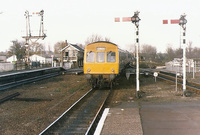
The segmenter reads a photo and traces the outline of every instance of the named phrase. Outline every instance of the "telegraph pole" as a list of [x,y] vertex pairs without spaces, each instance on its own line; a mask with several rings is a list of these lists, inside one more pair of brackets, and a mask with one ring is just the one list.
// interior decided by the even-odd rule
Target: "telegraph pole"
[[[122,20],[123,22],[130,21],[134,24],[135,24],[136,28],[136,35],[135,33],[136,39],[136,97],[139,98],[140,98],[140,94],[139,93],[140,89],[139,76],[139,22],[141,19],[139,17],[139,13],[141,12],[137,11],[136,11],[132,17],[123,17]],[[120,22],[120,18],[115,18],[115,22]]]

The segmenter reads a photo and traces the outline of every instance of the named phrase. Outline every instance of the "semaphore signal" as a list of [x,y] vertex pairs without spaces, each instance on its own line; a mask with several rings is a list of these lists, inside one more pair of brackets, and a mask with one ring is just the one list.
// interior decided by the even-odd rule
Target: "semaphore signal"
[[[26,66],[29,66],[29,48],[30,46],[29,41],[31,41],[33,43],[37,42],[37,40],[42,39],[43,41],[46,36],[46,34],[44,32],[44,27],[43,23],[44,19],[43,21],[44,10],[39,11],[41,12],[33,12],[31,16],[29,13],[29,11],[25,11],[24,17],[25,15],[26,19],[26,36],[22,36],[22,39],[23,37],[26,41],[25,46],[25,60]],[[41,17],[40,23],[40,27],[39,27],[40,29],[38,35],[33,36],[31,32],[30,17],[32,17],[32,15],[37,15]]]
[[[139,22],[141,19],[139,17],[139,13],[141,12],[137,11],[136,11],[132,17],[124,17],[122,18],[122,22],[133,22],[131,23],[135,24],[136,28],[136,97],[139,98],[140,96],[139,91],[140,93],[139,84],[139,52],[138,54],[139,48],[138,50],[139,46]],[[116,17],[115,20],[115,22],[120,22],[120,18],[118,17]]]
[[[171,22],[170,20],[171,24],[178,24],[182,27],[183,31],[183,43],[182,41],[183,47],[182,45],[183,49],[183,96],[185,96],[186,92],[186,38],[185,40],[186,32],[186,25],[187,21],[185,17],[187,16],[184,14],[180,16],[180,19],[171,20]],[[163,24],[168,24],[168,20],[163,20]]]

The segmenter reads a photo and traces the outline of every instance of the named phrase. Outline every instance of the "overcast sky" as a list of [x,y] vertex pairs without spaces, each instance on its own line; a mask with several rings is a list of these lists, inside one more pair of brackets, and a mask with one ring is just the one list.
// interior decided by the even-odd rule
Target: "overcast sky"
[[[151,45],[156,47],[158,52],[165,52],[166,48],[169,44],[175,49],[180,46],[180,26],[177,24],[162,24],[162,20],[167,19],[179,19],[181,14],[185,13],[187,21],[186,42],[193,41],[193,47],[200,47],[200,0],[30,0],[9,0],[3,1],[1,0],[0,11],[4,13],[0,15],[0,44],[1,48],[0,51],[8,50],[13,40],[23,41],[22,36],[25,35],[26,22],[24,14],[27,9],[30,13],[44,10],[44,28],[47,36],[44,40],[40,40],[37,42],[43,43],[47,46],[49,45],[53,48],[54,44],[59,41],[67,41],[73,44],[79,43],[84,44],[86,39],[93,34],[97,34],[109,38],[112,42],[117,44],[122,48],[128,50],[130,45],[135,43],[135,26],[130,22],[114,22],[114,17],[131,17],[137,9],[140,11],[139,17],[141,18],[139,29],[140,29],[140,45],[146,44]],[[31,25],[33,25],[31,31],[39,30],[39,21],[40,17],[31,17]]]

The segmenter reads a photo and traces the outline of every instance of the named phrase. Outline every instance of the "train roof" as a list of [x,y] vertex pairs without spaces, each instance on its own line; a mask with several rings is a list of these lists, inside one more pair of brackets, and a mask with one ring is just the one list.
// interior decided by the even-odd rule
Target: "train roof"
[[86,46],[96,43],[107,43],[112,44],[116,46],[119,46],[117,44],[107,41],[96,41],[98,42],[94,42],[90,43],[87,45]]
[[107,41],[96,41],[98,42],[94,42],[90,43],[87,45],[86,46],[97,43],[107,43],[112,44],[118,47],[119,52],[123,52],[126,53],[130,51],[124,50],[120,48],[119,47],[117,44]]

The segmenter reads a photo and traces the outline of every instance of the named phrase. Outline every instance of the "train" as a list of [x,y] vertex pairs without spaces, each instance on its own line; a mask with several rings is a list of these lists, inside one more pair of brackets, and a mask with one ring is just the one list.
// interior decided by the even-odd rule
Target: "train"
[[131,54],[127,51],[125,51],[117,47],[119,46],[111,42],[105,41],[97,41],[99,42],[94,42],[89,44],[85,46],[84,55],[84,59],[83,70],[86,77],[88,81],[89,81],[93,88],[97,88],[108,87],[112,88],[114,79],[115,79],[117,75],[119,75],[122,70],[123,70],[125,66],[129,64],[131,60]]

